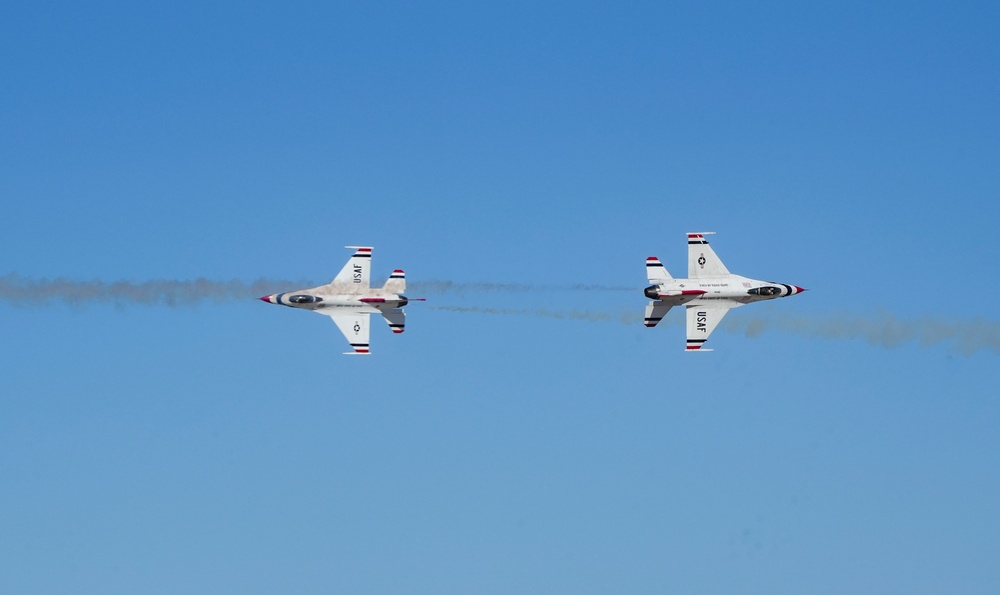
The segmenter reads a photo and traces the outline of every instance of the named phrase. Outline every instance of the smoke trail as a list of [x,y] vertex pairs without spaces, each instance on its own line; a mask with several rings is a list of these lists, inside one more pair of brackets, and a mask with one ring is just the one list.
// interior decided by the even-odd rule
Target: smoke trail
[[[315,281],[264,279],[249,282],[238,280],[225,281],[202,278],[187,280],[108,281],[99,280],[83,281],[60,277],[52,279],[37,279],[8,273],[0,277],[0,300],[21,306],[46,305],[57,302],[78,305],[90,303],[183,306],[189,306],[204,302],[219,302],[320,285]],[[443,280],[410,283],[411,292],[461,296],[470,293],[488,293],[499,292],[520,293],[550,291],[634,291],[635,288],[580,284],[565,286],[510,283],[466,283]]]
[[564,285],[542,284],[508,283],[469,283],[444,280],[426,280],[408,283],[410,290],[414,292],[463,295],[467,293],[492,293],[496,292],[519,293],[565,291],[606,292],[622,292],[641,291],[642,287],[609,286],[597,284],[579,284]]
[[[789,316],[756,316],[740,311],[724,319],[722,328],[753,338],[767,332],[783,332],[806,337],[861,340],[873,345],[890,348],[912,343],[922,346],[953,344],[960,353],[967,355],[984,350],[1000,354],[1000,322],[986,319],[900,318],[888,312],[869,317],[847,315]],[[223,281],[200,278],[192,280],[104,281],[100,280],[82,281],[64,278],[36,279],[8,273],[0,277],[0,301],[17,306],[41,306],[59,302],[74,305],[90,304],[192,306],[205,302],[222,303],[297,288],[308,287],[313,283],[301,280],[261,279],[249,282],[238,280]],[[641,307],[619,311],[580,309],[516,309],[429,305],[431,309],[450,312],[521,316],[637,325],[641,323]],[[461,294],[465,292],[526,292],[556,290],[601,291],[629,291],[633,288],[594,285],[562,287],[524,284],[462,283],[447,281],[431,281],[411,285],[419,290],[444,294]],[[682,324],[683,316],[669,316],[660,324]]]
[[13,274],[0,276],[0,300],[19,306],[39,306],[59,302],[75,305],[91,303],[123,305],[129,304],[144,305],[190,306],[205,302],[226,302],[236,299],[246,299],[294,287],[304,287],[309,285],[300,281],[261,279],[250,282],[235,280],[223,281],[200,278],[192,280],[151,280],[139,282],[123,281],[106,282],[101,280],[81,281],[60,277],[52,279],[32,279]]
[[617,313],[607,311],[574,309],[564,310],[558,310],[542,308],[534,309],[523,309],[455,306],[442,305],[438,306],[430,305],[427,309],[450,312],[531,317],[539,317],[570,320],[582,320],[590,322],[614,322],[629,325],[642,322],[642,317],[639,313],[624,310]]
[[[846,315],[792,316],[746,316],[742,311],[726,318],[721,325],[726,331],[740,333],[753,339],[767,332],[783,332],[799,336],[835,340],[861,340],[879,347],[892,348],[912,343],[925,347],[951,343],[963,356],[986,350],[1000,354],[1000,322],[982,319],[963,320],[934,318],[904,319],[887,312],[880,312],[875,318]],[[453,312],[552,318],[557,319],[584,320],[592,322],[615,322],[627,325],[641,325],[641,310],[614,312],[593,310],[509,309],[454,306],[428,306],[432,309]],[[683,316],[667,316],[660,325],[683,324]]]
[[949,319],[926,317],[915,319],[903,319],[883,310],[873,317],[865,317],[846,315],[825,315],[812,317],[792,316],[757,317],[753,316],[734,316],[725,320],[723,326],[728,330],[742,333],[748,337],[754,338],[765,332],[778,331],[806,337],[818,337],[828,339],[860,339],[872,345],[888,348],[898,347],[910,343],[916,343],[923,347],[950,343],[965,356],[983,350],[1000,353],[1000,322],[983,319]]

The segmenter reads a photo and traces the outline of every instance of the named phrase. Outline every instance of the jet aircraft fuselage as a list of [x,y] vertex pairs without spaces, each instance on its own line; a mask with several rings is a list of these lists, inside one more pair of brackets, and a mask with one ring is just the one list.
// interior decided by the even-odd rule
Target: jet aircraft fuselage
[[347,246],[357,250],[331,283],[313,288],[267,295],[258,299],[269,303],[315,312],[329,316],[348,340],[355,354],[370,354],[369,329],[370,314],[381,314],[395,334],[401,334],[405,327],[405,314],[402,308],[412,301],[402,294],[405,289],[405,274],[401,269],[394,270],[382,288],[370,288],[371,247]]
[[656,256],[646,259],[647,278],[652,285],[644,289],[644,295],[651,300],[647,305],[644,323],[646,327],[654,327],[673,306],[685,305],[687,310],[687,351],[712,351],[701,348],[718,324],[730,309],[750,303],[795,295],[806,290],[798,286],[757,280],[730,273],[704,237],[712,232],[688,233],[688,279],[674,279]]
[[282,293],[261,297],[260,299],[269,303],[307,310],[320,310],[329,308],[362,310],[372,313],[378,312],[383,308],[392,308],[403,307],[409,303],[409,298],[399,294],[381,292],[374,290],[363,294],[341,293],[332,293],[338,288],[332,288],[328,285],[314,288]]
[[726,278],[672,279],[668,282],[647,287],[643,293],[650,299],[670,302],[674,305],[679,305],[695,299],[700,301],[721,300],[731,300],[744,304],[794,295],[806,290],[796,286],[756,280],[737,275],[731,275]]

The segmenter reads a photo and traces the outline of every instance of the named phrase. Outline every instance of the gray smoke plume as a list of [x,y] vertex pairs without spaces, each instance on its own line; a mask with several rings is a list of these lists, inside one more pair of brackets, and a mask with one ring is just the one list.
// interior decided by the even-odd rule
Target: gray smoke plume
[[[106,281],[100,280],[83,281],[60,277],[52,279],[24,277],[16,274],[0,275],[0,300],[21,306],[44,305],[59,302],[78,305],[93,303],[113,304],[121,306],[130,304],[143,305],[189,306],[204,302],[221,302],[319,285],[323,282],[297,280],[261,279],[250,282],[238,280],[225,281],[202,278],[191,280]],[[409,283],[411,292],[461,296],[468,293],[566,291],[632,291],[636,288],[576,284],[569,286],[541,285],[508,283],[464,283],[440,280]]]
[[106,282],[101,280],[81,281],[64,278],[44,279],[27,278],[14,274],[0,276],[0,301],[19,306],[38,306],[61,302],[75,305],[94,304],[192,306],[204,302],[226,302],[236,299],[246,299],[296,287],[309,286],[300,281],[261,279],[250,282],[235,280],[223,281],[200,278],[192,280],[151,280],[139,282],[123,281]]
[[450,312],[516,316],[539,317],[572,320],[582,320],[590,322],[614,322],[629,325],[642,322],[641,312],[623,311],[616,313],[607,311],[574,309],[564,310],[546,309],[548,308],[527,309],[452,306],[444,305],[438,306],[432,305],[427,308],[434,310]]
[[609,286],[597,284],[577,284],[565,285],[510,283],[467,283],[444,280],[425,280],[408,283],[410,291],[416,293],[448,294],[461,295],[468,293],[490,293],[497,292],[520,293],[562,291],[609,292],[622,292],[641,291],[642,287]]
[[886,311],[882,311],[873,316],[836,315],[804,316],[729,316],[722,325],[728,330],[742,333],[748,337],[756,337],[766,332],[778,331],[808,337],[818,337],[828,339],[859,339],[876,346],[891,348],[913,343],[923,346],[950,344],[960,353],[967,355],[983,350],[1000,353],[1000,322],[986,319],[950,319],[927,317],[912,319],[900,318]]
[[[904,319],[887,312],[881,312],[871,317],[853,316],[849,314],[809,316],[748,316],[741,311],[725,318],[721,326],[726,331],[740,333],[753,339],[767,332],[783,332],[806,337],[833,339],[863,340],[872,345],[891,348],[913,343],[923,346],[950,344],[960,353],[968,355],[985,350],[1000,354],[1000,322],[982,319],[965,320],[934,318]],[[430,309],[452,312],[553,318],[599,322],[614,322],[626,325],[638,325],[642,323],[641,309],[617,312],[594,310],[569,310],[490,308],[456,306],[429,306]],[[667,316],[659,326],[683,324],[683,316]]]
[[[914,343],[923,346],[951,344],[961,353],[968,355],[983,350],[1000,353],[1000,322],[986,319],[900,318],[888,312],[880,312],[873,316],[856,316],[848,314],[807,316],[795,315],[754,316],[741,310],[723,320],[722,327],[730,332],[738,332],[752,338],[768,332],[782,332],[808,337],[863,340],[870,344],[888,348]],[[238,280],[223,281],[200,278],[192,280],[104,281],[100,280],[82,281],[64,278],[38,279],[8,273],[0,277],[0,302],[29,307],[61,303],[76,305],[94,304],[192,306],[205,302],[219,303],[252,298],[294,288],[308,287],[317,283],[299,280],[261,279],[249,282]],[[642,308],[614,311],[583,309],[520,309],[438,305],[429,305],[431,309],[449,312],[520,316],[639,325],[642,319]],[[448,281],[431,281],[410,285],[416,290],[432,293],[461,295],[467,292],[523,292],[564,290],[568,287],[521,284],[459,283]],[[580,291],[631,291],[635,288],[594,285],[578,285],[567,288]],[[669,316],[660,325],[682,325],[683,316]]]

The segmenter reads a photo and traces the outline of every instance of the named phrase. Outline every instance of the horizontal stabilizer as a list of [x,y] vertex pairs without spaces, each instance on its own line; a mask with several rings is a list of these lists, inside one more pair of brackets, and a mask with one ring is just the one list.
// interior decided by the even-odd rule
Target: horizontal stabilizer
[[644,325],[651,328],[656,326],[671,308],[672,306],[660,301],[649,301],[645,310]]
[[651,256],[646,259],[646,263],[647,277],[650,284],[662,284],[672,279],[671,276],[658,258],[654,256]]
[[405,312],[399,308],[396,308],[382,311],[382,315],[391,329],[396,334],[404,333],[405,323]]
[[403,270],[395,269],[383,287],[383,291],[389,293],[402,294],[405,290],[405,274]]

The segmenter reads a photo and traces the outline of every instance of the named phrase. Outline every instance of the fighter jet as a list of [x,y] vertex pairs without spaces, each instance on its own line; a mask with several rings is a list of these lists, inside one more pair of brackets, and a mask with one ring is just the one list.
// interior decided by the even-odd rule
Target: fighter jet
[[656,256],[646,258],[647,279],[651,285],[644,290],[645,296],[651,299],[645,310],[645,326],[654,327],[673,306],[685,305],[687,310],[687,336],[686,351],[713,351],[702,346],[730,309],[749,303],[794,295],[804,292],[803,288],[792,285],[761,281],[731,274],[718,257],[704,237],[715,232],[688,233],[688,279],[674,279]]
[[405,275],[403,270],[395,269],[381,289],[370,288],[370,272],[372,247],[346,246],[356,251],[331,283],[319,287],[269,295],[258,299],[266,302],[313,311],[330,317],[347,339],[354,351],[345,354],[370,354],[369,343],[369,316],[373,313],[380,313],[393,332],[399,334],[404,331],[405,315],[402,309],[410,301],[424,301],[423,298],[408,298],[402,295],[405,290]]

